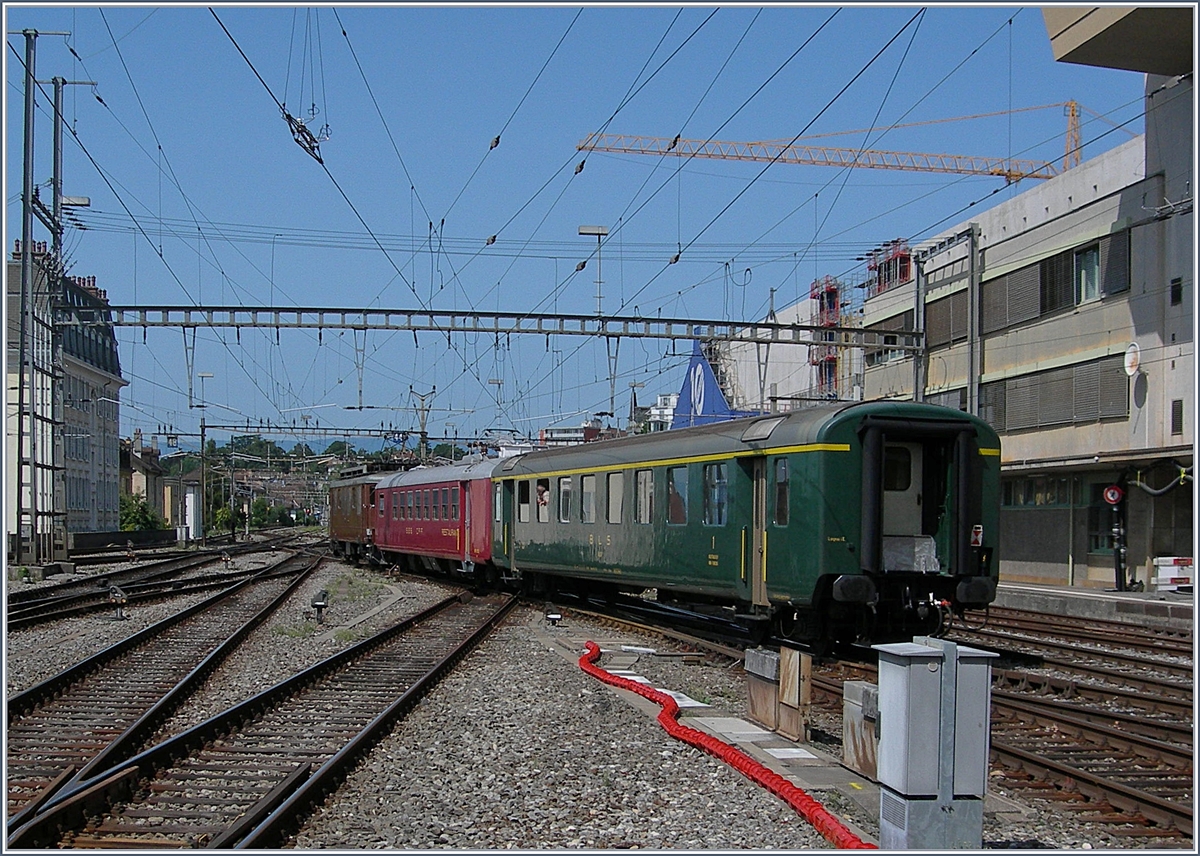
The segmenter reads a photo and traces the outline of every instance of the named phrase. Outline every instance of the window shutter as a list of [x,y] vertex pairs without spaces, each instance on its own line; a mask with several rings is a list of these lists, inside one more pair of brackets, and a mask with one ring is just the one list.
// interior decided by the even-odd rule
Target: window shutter
[[986,334],[1004,329],[1008,324],[1008,289],[1009,275],[998,277],[981,283],[981,333]]
[[1099,367],[1096,362],[1074,366],[1074,421],[1079,422],[1093,421],[1099,418],[1099,383],[1098,379]]
[[1073,371],[1070,367],[1043,373],[1040,378],[1039,392],[1038,425],[1045,426],[1070,423],[1073,418]]
[[951,341],[959,341],[965,339],[967,335],[968,317],[968,292],[964,290],[951,295],[948,299],[950,310],[950,331]]
[[1040,265],[1033,265],[1014,272],[1009,276],[1008,301],[1008,325],[1036,319],[1040,313],[1040,298],[1041,270]]
[[1073,274],[1074,276],[1073,252],[1067,251],[1043,260],[1040,267],[1040,314],[1045,315],[1061,309],[1074,307],[1074,299]]
[[1098,385],[1099,413],[1100,418],[1128,416],[1129,410],[1129,380],[1123,369],[1123,356],[1101,360],[1098,365],[1099,381]]
[[1100,241],[1100,261],[1102,293],[1107,296],[1130,290],[1130,230],[1123,231],[1106,237]]
[[1010,431],[1036,427],[1039,398],[1037,376],[1030,375],[1007,380],[1005,389],[1006,429]]
[[951,341],[951,308],[952,298],[944,298],[926,305],[926,331],[927,347],[932,348],[948,345]]

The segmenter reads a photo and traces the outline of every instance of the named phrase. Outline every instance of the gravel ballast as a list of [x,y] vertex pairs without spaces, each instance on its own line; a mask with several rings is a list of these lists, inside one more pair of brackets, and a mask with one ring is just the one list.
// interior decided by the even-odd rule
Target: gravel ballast
[[[660,639],[603,626],[568,612],[562,624],[550,624],[539,607],[519,607],[498,630],[415,706],[296,834],[289,847],[365,849],[818,849],[831,847],[797,812],[720,761],[670,738],[654,719],[658,707],[616,691],[586,675],[577,665],[585,640],[594,640],[606,650],[601,667],[626,644],[667,652],[681,649]],[[160,739],[190,726],[446,596],[448,586],[330,561],[213,673],[202,690],[165,724]],[[9,634],[6,682],[10,696],[182,606],[178,601],[129,610],[128,622],[96,617],[71,620]],[[994,786],[999,809],[985,811],[984,847],[1095,849],[1192,848],[1191,841],[1128,839]],[[684,715],[746,717],[746,679],[739,668],[643,653],[630,668],[659,687],[682,692],[709,705]],[[832,787],[810,793],[865,836],[878,836],[877,813]],[[814,708],[814,749],[836,760],[840,754],[841,717]],[[330,591],[330,607],[318,625],[310,602],[321,588]]]

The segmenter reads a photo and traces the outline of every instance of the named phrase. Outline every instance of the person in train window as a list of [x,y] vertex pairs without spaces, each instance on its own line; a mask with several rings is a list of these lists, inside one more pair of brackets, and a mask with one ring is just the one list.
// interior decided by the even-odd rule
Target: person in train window
[[673,524],[685,524],[687,521],[687,513],[685,500],[676,488],[671,471],[668,471],[668,523]]

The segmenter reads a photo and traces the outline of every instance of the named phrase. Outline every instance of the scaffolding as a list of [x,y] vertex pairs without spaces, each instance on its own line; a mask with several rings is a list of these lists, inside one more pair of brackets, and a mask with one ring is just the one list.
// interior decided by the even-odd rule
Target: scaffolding
[[840,294],[842,289],[839,281],[830,276],[825,276],[811,282],[810,298],[814,303],[812,326],[827,329],[814,335],[815,342],[828,344],[814,344],[809,351],[809,362],[815,368],[816,390],[819,397],[839,399],[839,349],[836,345],[837,335],[834,329],[840,326],[841,312]]
[[868,285],[868,299],[895,287],[909,283],[913,278],[912,254],[906,240],[897,238],[869,251],[866,258],[871,279]]

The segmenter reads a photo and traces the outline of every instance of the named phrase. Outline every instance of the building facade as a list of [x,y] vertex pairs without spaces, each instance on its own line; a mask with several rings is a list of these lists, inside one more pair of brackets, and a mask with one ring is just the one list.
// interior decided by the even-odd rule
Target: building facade
[[1155,558],[1192,555],[1194,402],[1194,226],[1191,196],[1194,135],[1192,77],[1146,75],[1146,133],[1049,180],[913,249],[913,281],[867,298],[863,325],[880,329],[925,331],[925,353],[917,358],[882,349],[866,355],[865,398],[918,398],[980,414],[1002,434],[1001,576],[1004,580],[1100,587],[1155,586]]
[[[19,562],[41,562],[65,559],[71,533],[119,530],[119,391],[128,384],[121,376],[117,344],[112,327],[68,327],[55,331],[52,314],[54,304],[102,309],[108,304],[105,293],[95,287],[94,278],[67,277],[57,272],[56,261],[43,242],[34,245],[30,293],[22,300],[20,248],[10,257],[7,274],[8,341],[6,419],[6,526],[9,558]],[[18,544],[18,526],[25,530]]]

